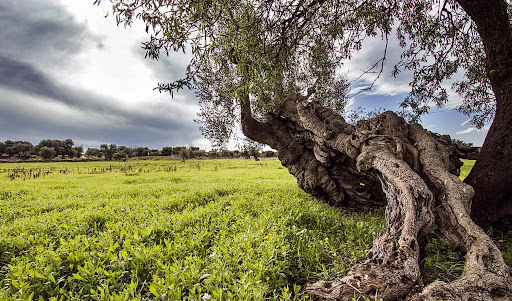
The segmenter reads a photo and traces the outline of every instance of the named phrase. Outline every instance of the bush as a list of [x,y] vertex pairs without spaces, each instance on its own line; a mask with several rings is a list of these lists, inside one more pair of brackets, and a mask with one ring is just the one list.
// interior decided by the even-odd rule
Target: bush
[[55,149],[53,147],[49,147],[45,146],[40,149],[39,154],[43,159],[48,160],[52,159],[55,157],[56,153]]
[[119,161],[124,160],[126,160],[127,157],[125,153],[123,152],[117,152],[113,154],[113,160]]

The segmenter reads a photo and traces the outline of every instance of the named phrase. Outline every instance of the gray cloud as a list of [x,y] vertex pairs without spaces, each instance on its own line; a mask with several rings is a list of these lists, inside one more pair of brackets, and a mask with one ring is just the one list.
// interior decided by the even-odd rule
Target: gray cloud
[[[89,91],[82,90],[78,88],[68,87],[51,78],[32,66],[22,62],[16,61],[0,56],[0,84],[10,88],[16,90],[33,95],[49,99],[79,110],[98,113],[120,117],[131,123],[142,124],[146,126],[160,128],[158,127],[177,126],[176,122],[160,116],[164,108],[160,107],[158,103],[144,109],[135,111],[125,109],[115,101]],[[154,115],[158,110],[158,115]]]
[[[61,84],[29,64],[13,60],[0,56],[0,84],[5,88],[19,93],[15,99],[5,99],[5,91],[0,98],[2,112],[0,116],[4,122],[3,130],[11,134],[29,129],[36,129],[47,135],[62,127],[55,119],[56,113],[30,109],[37,105],[51,107],[57,105],[63,106],[69,110],[97,118],[105,123],[100,128],[96,128],[95,124],[77,124],[72,122],[64,128],[66,133],[71,131],[77,135],[85,135],[88,139],[105,137],[102,140],[123,142],[127,144],[136,144],[137,139],[147,141],[151,138],[161,140],[164,136],[183,144],[186,136],[199,137],[197,125],[191,121],[195,115],[192,107],[185,102],[177,100],[173,102],[168,101],[166,96],[158,98],[150,105],[135,110],[126,108],[115,100],[87,91]],[[27,101],[19,95],[32,95],[32,101]],[[58,117],[64,120],[70,119],[66,116]]]
[[7,1],[0,8],[0,52],[10,57],[43,64],[52,64],[57,63],[62,64],[73,55],[77,53],[90,42],[100,43],[100,39],[89,32],[85,23],[79,23],[61,7],[44,1],[30,0],[22,1]]
[[[73,138],[78,144],[85,143],[85,147],[97,147],[96,142],[135,146],[147,146],[157,148],[167,145],[176,145],[189,144],[200,137],[198,125],[193,122],[197,108],[195,98],[189,93],[181,95],[172,100],[166,95],[160,95],[154,91],[148,91],[148,98],[138,106],[129,106],[123,100],[101,95],[102,86],[92,91],[64,83],[66,76],[73,75],[50,71],[57,70],[69,63],[73,64],[78,54],[90,48],[103,49],[104,45],[100,38],[89,32],[86,22],[79,23],[64,9],[49,1],[37,0],[9,1],[0,3],[0,140],[13,139],[27,140],[35,143],[44,138]],[[166,60],[164,68],[155,63],[151,67],[156,73],[162,75],[162,81],[166,76],[163,68],[180,69],[172,66],[173,62]]]
[[[2,109],[0,113],[0,140],[13,139],[29,140],[35,143],[44,138],[72,138],[79,143],[83,141],[99,141],[105,143],[114,143],[132,146],[145,146],[160,148],[165,145],[189,144],[192,138],[196,138],[200,135],[196,125],[192,121],[189,115],[193,114],[178,106],[169,106],[160,111],[150,110],[139,114],[125,110],[116,113],[108,108],[103,111],[89,108],[86,110],[38,96],[31,97],[17,91],[6,89],[1,92],[0,102]],[[99,146],[87,144],[86,148]]]

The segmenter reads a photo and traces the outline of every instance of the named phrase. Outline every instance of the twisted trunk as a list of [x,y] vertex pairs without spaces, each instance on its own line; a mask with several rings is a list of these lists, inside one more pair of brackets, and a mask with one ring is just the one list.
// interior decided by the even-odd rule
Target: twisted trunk
[[458,170],[462,164],[458,158],[459,152],[451,143],[449,137],[436,135],[425,130],[418,125],[410,125],[392,112],[386,112],[372,119],[360,122],[355,126],[349,124],[337,113],[316,103],[307,101],[304,97],[290,94],[280,107],[263,121],[256,120],[252,117],[248,98],[242,104],[242,118],[243,131],[249,138],[269,145],[278,150],[280,160],[297,179],[299,187],[333,205],[345,207],[365,209],[385,205],[387,228],[376,237],[365,261],[353,267],[345,277],[335,281],[322,281],[309,285],[306,290],[316,298],[330,300],[350,300],[356,295],[371,297],[376,295],[385,300],[393,300],[408,295],[420,277],[419,260],[420,249],[418,241],[425,237],[436,225],[440,236],[448,243],[452,243],[467,251],[465,270],[461,278],[451,283],[437,282],[428,286],[413,298],[419,300],[436,300],[444,298],[468,300],[487,300],[512,299],[512,280],[500,252],[484,231],[473,222],[469,216],[473,189],[458,179]]
[[[365,261],[353,267],[345,277],[334,281],[322,281],[307,286],[306,290],[315,298],[330,300],[351,300],[355,296],[361,295],[372,298],[376,295],[385,300],[394,300],[408,295],[421,276],[418,262],[420,251],[419,243],[435,226],[437,234],[447,243],[454,244],[467,253],[464,271],[460,278],[450,283],[438,282],[430,284],[411,299],[418,300],[512,300],[512,278],[499,250],[481,227],[485,229],[500,217],[512,213],[512,160],[507,159],[512,155],[512,31],[505,0],[456,0],[470,16],[477,26],[485,50],[488,75],[496,97],[496,116],[480,153],[474,149],[457,149],[448,137],[430,133],[418,125],[411,125],[389,111],[367,121],[361,121],[354,127],[333,111],[313,102],[308,102],[307,97],[290,94],[280,107],[260,122],[252,117],[248,95],[242,103],[242,125],[245,136],[279,150],[279,159],[297,179],[299,187],[333,205],[364,209],[386,205],[386,230],[376,237]],[[478,161],[464,184],[459,180],[460,156],[477,155]]]

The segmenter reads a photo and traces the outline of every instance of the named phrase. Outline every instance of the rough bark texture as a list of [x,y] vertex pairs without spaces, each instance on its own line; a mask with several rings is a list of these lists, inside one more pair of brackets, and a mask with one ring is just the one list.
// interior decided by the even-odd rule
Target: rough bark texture
[[512,148],[512,31],[505,1],[501,0],[490,0],[486,1],[474,0],[457,0],[474,21],[477,26],[478,31],[483,43],[486,55],[487,71],[496,99],[496,115],[483,145],[481,153],[472,171],[465,181],[475,189],[475,195],[473,199],[473,208],[471,216],[476,223],[485,229],[489,228],[493,222],[506,215],[512,214]]
[[461,153],[453,146],[449,137],[436,135],[425,130],[418,125],[410,125],[392,112],[386,112],[370,120],[358,122],[355,126],[349,124],[337,113],[316,103],[308,102],[305,97],[290,94],[279,109],[267,116],[265,121],[257,121],[252,116],[247,98],[242,107],[242,123],[244,132],[249,138],[269,145],[278,150],[280,160],[297,179],[298,185],[307,192],[319,197],[336,206],[364,209],[386,204],[386,230],[376,237],[365,261],[353,267],[345,277],[332,281],[323,281],[307,286],[307,292],[317,299],[334,300],[350,300],[355,296],[379,297],[385,300],[396,300],[407,295],[416,284],[420,276],[419,262],[420,248],[418,242],[428,234],[436,225],[442,239],[467,251],[465,271],[459,280],[449,283],[437,282],[428,286],[413,298],[419,300],[441,300],[445,298],[456,300],[512,300],[512,280],[500,252],[484,231],[473,222],[469,216],[473,189],[458,179],[458,170],[462,164],[458,158]]
[[[440,136],[426,131],[419,125],[410,125],[390,111],[369,120],[359,122],[354,126],[346,123],[344,119],[333,111],[298,95],[290,94],[280,107],[266,117],[264,121],[253,119],[248,96],[242,102],[241,118],[243,131],[249,138],[271,146],[279,151],[279,159],[297,179],[299,187],[333,205],[344,207],[364,209],[385,205],[387,226],[384,232],[377,235],[365,261],[353,267],[345,277],[332,281],[321,281],[307,286],[306,291],[316,299],[335,300],[351,300],[355,296],[379,297],[385,300],[396,300],[408,295],[420,277],[419,260],[420,248],[418,243],[435,227],[440,238],[447,243],[454,244],[467,253],[464,271],[460,278],[450,283],[434,282],[410,299],[417,300],[512,300],[512,278],[499,250],[481,227],[485,229],[499,218],[512,212],[512,95],[512,31],[505,0],[456,0],[466,11],[475,23],[484,45],[488,75],[496,97],[496,116],[481,150],[456,148],[448,136]],[[465,184],[459,180],[460,157],[479,157]]]

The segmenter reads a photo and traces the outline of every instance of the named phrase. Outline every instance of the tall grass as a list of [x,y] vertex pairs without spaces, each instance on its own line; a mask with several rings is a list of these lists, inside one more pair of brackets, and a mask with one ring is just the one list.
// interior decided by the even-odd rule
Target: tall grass
[[[383,229],[385,222],[379,213],[347,214],[319,202],[298,189],[294,178],[275,160],[250,161],[244,160],[192,160],[184,163],[175,161],[152,161],[117,163],[106,162],[3,165],[0,175],[3,189],[0,195],[0,299],[47,300],[308,300],[301,287],[307,282],[343,275],[350,266],[363,259],[374,235]],[[43,177],[16,177],[13,181],[8,175],[14,169],[40,169],[51,171]]]
[[[303,289],[305,283],[344,275],[352,265],[363,260],[375,234],[383,230],[385,223],[382,211],[367,213],[344,212],[328,206],[306,194],[297,187],[296,181],[276,159],[265,159],[258,162],[245,160],[136,161],[120,162],[50,163],[0,164],[0,300],[309,300]],[[460,276],[464,261],[464,254],[430,236],[422,264],[427,282],[437,279],[450,280]],[[501,246],[511,246],[501,236]],[[470,171],[463,168],[461,178]]]

